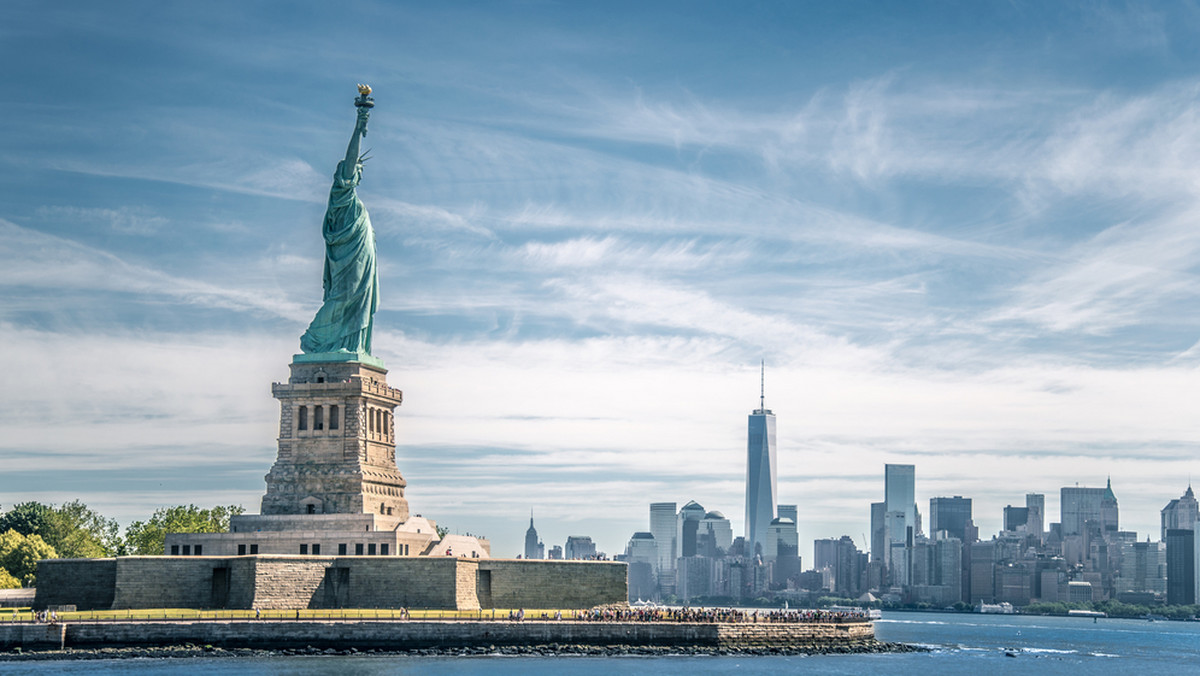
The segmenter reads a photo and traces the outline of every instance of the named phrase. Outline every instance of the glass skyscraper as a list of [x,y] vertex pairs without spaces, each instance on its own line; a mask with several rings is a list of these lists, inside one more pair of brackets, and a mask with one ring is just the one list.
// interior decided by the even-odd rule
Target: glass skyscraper
[[748,442],[746,488],[746,516],[745,535],[750,555],[754,553],[756,545],[766,545],[768,527],[775,517],[777,498],[776,421],[773,412],[765,408],[765,399],[760,393],[760,406],[748,417]]

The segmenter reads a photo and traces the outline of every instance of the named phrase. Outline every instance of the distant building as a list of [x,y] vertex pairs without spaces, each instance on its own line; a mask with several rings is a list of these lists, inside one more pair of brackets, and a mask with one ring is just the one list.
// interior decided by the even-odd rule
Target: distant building
[[658,562],[657,544],[652,533],[648,532],[638,532],[633,534],[626,547],[624,559],[628,566],[628,596],[631,601],[642,600],[657,598],[657,580],[654,572]]
[[729,520],[720,511],[713,511],[707,512],[699,524],[698,541],[698,548],[702,556],[713,557],[728,554],[732,547],[733,539],[732,526]]
[[676,503],[671,502],[650,503],[650,531],[653,535],[657,545],[658,559],[656,570],[659,574],[665,571],[674,571],[677,548],[676,537]]
[[911,550],[915,537],[920,533],[915,497],[915,465],[885,464],[885,511],[883,515],[885,545],[884,564],[891,585],[908,585],[910,581]]
[[748,419],[747,465],[746,484],[746,515],[745,532],[751,555],[765,543],[768,528],[776,512],[777,488],[776,419],[772,411],[765,408],[765,395],[760,391],[760,407],[752,412]]
[[772,566],[772,582],[777,585],[786,585],[788,579],[800,573],[802,568],[798,550],[798,534],[795,522],[788,518],[777,518],[772,520],[768,527],[766,538],[763,548],[763,559]]
[[1019,530],[1025,533],[1028,519],[1028,508],[1024,507],[1016,507],[1009,505],[1004,508],[1003,515],[1003,529],[1006,531],[1015,532]]
[[950,606],[962,599],[962,558],[963,548],[960,540],[951,537],[935,540],[921,539],[914,543],[911,558],[911,594],[913,602],[926,603],[940,607]]
[[839,539],[814,539],[814,569],[818,571],[829,571],[829,589],[833,592],[856,598],[862,592],[862,583],[867,563],[865,554],[859,551],[851,537],[843,536]]
[[1161,511],[1161,519],[1162,537],[1165,542],[1167,530],[1172,529],[1193,529],[1195,525],[1200,519],[1200,505],[1194,495],[1191,485],[1189,484],[1185,493],[1180,498],[1171,500]]
[[596,547],[590,536],[569,536],[566,541],[564,549],[564,557],[569,560],[580,560],[594,558],[597,553]]
[[692,557],[697,555],[698,536],[701,522],[706,514],[706,510],[698,503],[693,500],[688,502],[679,512],[676,521],[676,538],[678,550],[677,558]]
[[1037,538],[1038,542],[1043,542],[1045,533],[1045,498],[1044,494],[1037,494],[1031,493],[1026,495],[1026,501],[1027,517],[1026,524],[1028,533]]
[[1119,530],[1118,517],[1118,505],[1109,480],[1105,488],[1063,487],[1060,492],[1061,525],[1063,537],[1086,534],[1086,523],[1090,521],[1096,523],[1102,535],[1113,533]]
[[539,540],[537,531],[534,526],[533,516],[531,515],[529,528],[527,529],[525,537],[524,554],[524,559],[544,559],[544,544]]
[[561,560],[564,558],[563,554],[563,550],[561,546],[555,545],[549,550],[547,558],[553,560]]
[[799,524],[798,513],[798,506],[794,504],[785,505],[783,504],[779,504],[777,510],[777,517],[784,518],[791,518],[795,523]]
[[1188,605],[1196,603],[1196,531],[1192,529],[1168,529],[1166,535],[1166,547],[1167,603],[1171,605]]
[[782,555],[798,553],[798,532],[795,522],[788,518],[776,518],[770,522],[764,544],[763,551],[763,559],[770,560]]
[[917,534],[917,524],[918,520],[915,499],[915,465],[885,464],[885,503],[887,512],[903,512],[905,525],[914,529],[914,535]]
[[1152,542],[1148,540],[1144,542],[1130,541],[1120,542],[1121,558],[1121,566],[1115,582],[1115,591],[1119,594],[1131,592],[1146,592],[1157,595],[1163,595],[1166,591],[1168,577],[1166,546],[1164,542]]
[[975,538],[968,536],[968,528],[973,526],[972,499],[959,496],[952,497],[936,497],[930,499],[930,529],[931,537],[935,537],[939,531],[945,531],[948,535],[966,543],[972,542]]

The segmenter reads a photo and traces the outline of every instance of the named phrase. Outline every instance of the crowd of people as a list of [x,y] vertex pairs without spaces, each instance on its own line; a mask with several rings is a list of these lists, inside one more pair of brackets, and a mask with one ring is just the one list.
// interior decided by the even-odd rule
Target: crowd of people
[[832,611],[816,609],[778,610],[752,610],[728,608],[658,608],[594,609],[581,614],[578,619],[589,621],[635,622],[737,623],[853,623],[869,621],[866,611]]

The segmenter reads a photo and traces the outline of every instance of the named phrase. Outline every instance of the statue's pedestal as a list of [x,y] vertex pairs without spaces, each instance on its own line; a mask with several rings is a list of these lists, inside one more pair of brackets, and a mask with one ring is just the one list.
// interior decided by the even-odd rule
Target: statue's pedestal
[[[396,467],[394,409],[402,403],[402,392],[388,385],[382,362],[367,355],[348,353],[329,353],[329,359],[317,359],[326,355],[297,355],[290,366],[291,376],[287,383],[273,383],[272,394],[280,401],[281,411],[277,460],[266,477],[267,492],[262,501],[262,515],[347,514],[372,514],[402,523],[409,517],[408,505],[403,493],[406,483]],[[368,357],[380,365],[366,362]]]

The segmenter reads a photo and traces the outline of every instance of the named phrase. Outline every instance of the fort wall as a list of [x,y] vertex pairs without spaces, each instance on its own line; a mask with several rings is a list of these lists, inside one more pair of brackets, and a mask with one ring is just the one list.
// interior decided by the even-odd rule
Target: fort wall
[[34,608],[72,604],[81,610],[167,608],[246,609],[420,608],[474,610],[485,608],[535,608],[580,609],[626,601],[626,565],[614,562],[494,560],[448,557],[420,557],[255,555],[230,557],[180,556],[55,560],[40,561]]

